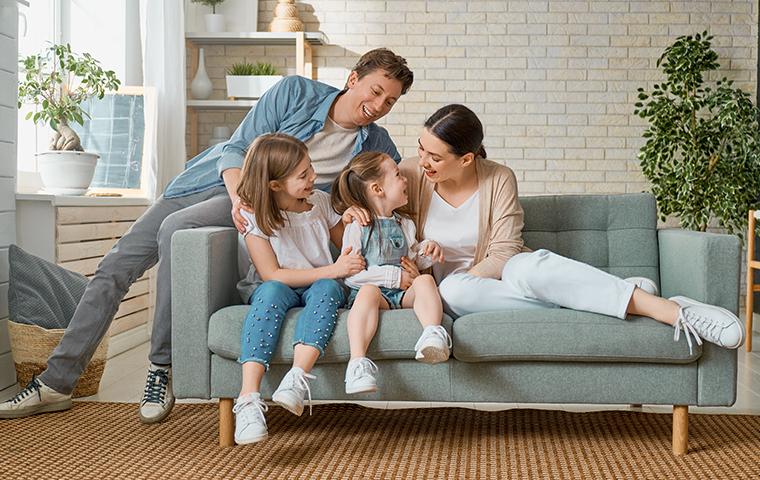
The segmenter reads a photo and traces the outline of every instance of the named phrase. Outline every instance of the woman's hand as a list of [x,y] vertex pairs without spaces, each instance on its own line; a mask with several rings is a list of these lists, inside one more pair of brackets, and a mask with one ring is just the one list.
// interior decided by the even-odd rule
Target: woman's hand
[[422,253],[422,255],[430,258],[434,262],[444,263],[444,256],[442,248],[436,241],[428,240]]
[[250,209],[250,207],[244,204],[240,198],[241,197],[235,197],[232,201],[232,206],[231,215],[235,226],[238,231],[242,234],[246,232],[248,225],[247,220],[241,215],[240,210],[244,210],[250,213],[254,213]]
[[351,223],[355,220],[359,222],[360,225],[364,226],[369,225],[370,221],[370,216],[368,211],[364,209],[359,207],[351,206],[343,213],[342,218],[342,222],[347,225]]
[[365,260],[360,254],[351,254],[352,247],[350,246],[343,250],[341,254],[334,264],[335,274],[335,278],[345,278],[356,274],[365,269]]

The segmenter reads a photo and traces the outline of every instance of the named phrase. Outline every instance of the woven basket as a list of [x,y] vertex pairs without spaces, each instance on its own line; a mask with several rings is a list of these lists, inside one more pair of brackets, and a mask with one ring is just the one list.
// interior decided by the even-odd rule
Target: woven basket
[[[43,372],[46,368],[48,358],[61,339],[64,333],[65,329],[45,329],[38,326],[17,323],[9,320],[8,327],[12,353],[18,382],[24,387],[33,377]],[[109,341],[107,335],[97,348],[89,364],[83,373],[73,393],[74,398],[89,396],[97,393],[106,362]]]

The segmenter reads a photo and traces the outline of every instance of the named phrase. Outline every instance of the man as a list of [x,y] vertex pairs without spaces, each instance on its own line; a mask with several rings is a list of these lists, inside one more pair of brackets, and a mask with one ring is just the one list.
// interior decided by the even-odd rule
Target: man
[[399,161],[400,156],[387,131],[373,123],[388,113],[399,98],[412,86],[413,75],[403,58],[386,49],[375,49],[363,55],[351,72],[343,90],[298,76],[286,77],[264,94],[247,115],[229,141],[210,148],[189,161],[185,171],[173,179],[163,194],[116,244],[102,260],[82,297],[61,341],[48,360],[47,369],[12,399],[0,405],[0,418],[17,418],[40,413],[71,409],[71,393],[112,321],[121,301],[132,283],[149,268],[158,263],[156,303],[146,384],[139,411],[140,420],[146,424],[163,420],[173,408],[174,400],[171,385],[171,351],[170,244],[172,234],[178,230],[214,225],[235,226],[242,232],[245,228],[236,191],[246,150],[255,138],[264,133],[281,132],[295,136],[307,144],[317,176],[317,186],[326,187],[355,154],[364,151],[383,151]]

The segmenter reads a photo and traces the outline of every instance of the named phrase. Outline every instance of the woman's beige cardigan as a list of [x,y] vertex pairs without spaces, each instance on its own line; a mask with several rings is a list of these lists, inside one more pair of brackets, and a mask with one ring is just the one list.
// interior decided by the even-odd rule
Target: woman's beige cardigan
[[[518,199],[517,183],[513,171],[505,166],[479,157],[476,162],[479,196],[479,219],[478,242],[476,246],[474,265],[468,273],[482,277],[500,279],[503,267],[510,258],[518,253],[531,251],[523,245],[522,230],[524,223],[524,213]],[[433,191],[433,184],[426,179],[417,157],[404,159],[399,165],[402,172],[408,179],[408,189],[409,206],[413,212],[419,241],[424,238],[424,227]]]

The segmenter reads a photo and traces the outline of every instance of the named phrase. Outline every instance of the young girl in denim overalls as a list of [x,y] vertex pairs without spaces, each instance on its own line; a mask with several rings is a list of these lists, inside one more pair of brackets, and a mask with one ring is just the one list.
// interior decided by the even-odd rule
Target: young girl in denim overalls
[[324,350],[334,330],[338,309],[345,301],[344,287],[336,280],[360,272],[364,266],[363,259],[347,250],[333,263],[330,248],[331,238],[341,242],[343,226],[338,215],[332,210],[328,193],[314,189],[315,174],[305,145],[294,137],[277,133],[258,136],[249,150],[242,170],[238,193],[242,201],[253,208],[253,215],[241,210],[248,223],[245,240],[258,279],[264,281],[253,293],[241,335],[241,351],[239,360],[242,364],[243,377],[240,395],[233,410],[236,415],[235,441],[239,444],[257,442],[267,437],[267,430],[264,413],[267,409],[259,393],[261,380],[277,347],[283,321],[288,309],[300,306],[304,308],[298,318],[293,339],[294,353],[293,367],[285,376],[271,399],[296,415],[302,414],[304,397],[309,391],[308,380],[316,378],[308,373]]
[[420,275],[419,270],[430,267],[434,261],[443,261],[439,245],[431,241],[415,242],[416,229],[413,222],[402,209],[407,203],[406,179],[401,175],[395,162],[387,155],[375,152],[366,152],[358,155],[347,165],[332,185],[332,207],[347,218],[356,218],[359,211],[369,216],[369,225],[362,227],[357,220],[347,225],[343,237],[343,247],[350,247],[364,257],[369,268],[345,279],[345,284],[351,288],[347,305],[351,308],[348,319],[348,331],[351,354],[345,377],[347,394],[377,391],[376,377],[377,367],[365,354],[377,329],[380,310],[413,307],[424,331],[415,346],[417,360],[428,363],[436,363],[448,360],[451,343],[449,335],[442,326],[442,303],[432,275]]

